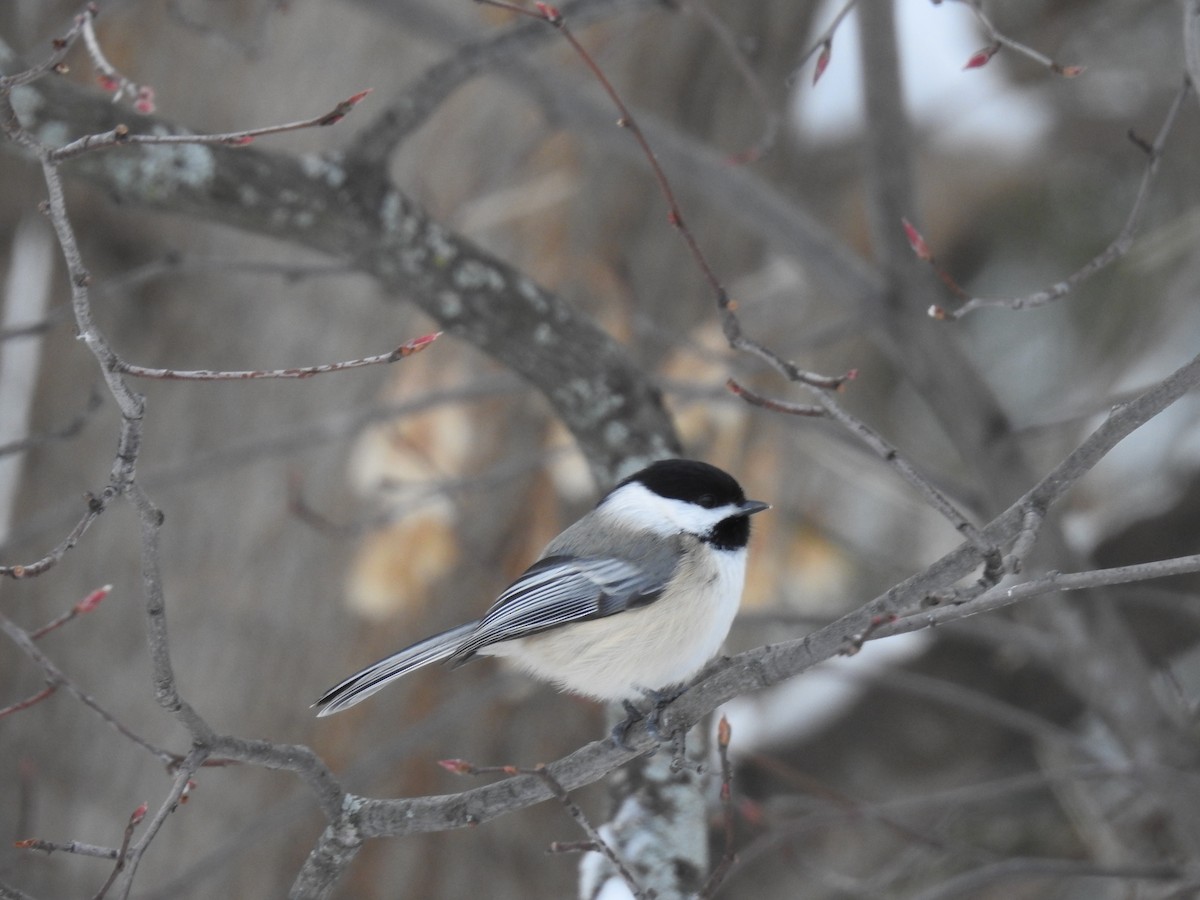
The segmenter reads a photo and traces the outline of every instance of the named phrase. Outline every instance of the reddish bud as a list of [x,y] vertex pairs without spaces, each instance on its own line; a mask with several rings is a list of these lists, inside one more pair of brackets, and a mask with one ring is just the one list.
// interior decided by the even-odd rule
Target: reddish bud
[[1057,74],[1067,78],[1072,78],[1076,77],[1084,72],[1086,67],[1078,65],[1063,66],[1055,64],[1052,68]]
[[410,340],[399,346],[393,354],[398,357],[405,357],[421,351],[425,349],[443,335],[443,332],[439,331],[416,338]]
[[194,779],[188,779],[180,795],[179,800],[180,804],[186,804],[189,800],[191,791],[194,790],[197,785]]
[[994,55],[1000,50],[1001,46],[1000,42],[995,42],[978,51],[969,58],[963,69],[965,70],[979,68],[987,64]]
[[155,100],[155,92],[153,88],[148,86],[143,85],[138,88],[133,105],[135,110],[142,114],[148,115],[153,113],[156,109]]
[[118,90],[121,84],[120,79],[109,74],[101,72],[97,74],[97,81],[101,89],[110,92],[114,92]]
[[234,146],[243,146],[253,142],[256,139],[251,135],[240,135],[238,136],[232,137],[225,142],[228,144]]
[[815,86],[824,73],[828,66],[831,58],[832,42],[830,38],[823,42],[817,59],[812,83]]
[[14,841],[13,847],[20,849],[27,849],[35,846],[39,843],[37,839],[25,839],[23,840]]
[[561,12],[554,6],[550,4],[542,2],[536,2],[535,6],[546,20],[552,24],[560,24],[563,19]]
[[131,815],[129,822],[130,826],[135,826],[141,823],[145,817],[148,811],[148,804],[144,802],[138,806]]
[[729,746],[731,738],[731,726],[726,716],[722,714],[718,727],[718,742],[720,747],[725,748]]
[[471,774],[475,771],[475,767],[467,761],[460,759],[445,759],[443,760],[438,760],[438,765],[450,772],[457,775],[467,775]]
[[338,103],[332,111],[316,121],[318,126],[329,126],[341,121],[349,111],[374,90],[369,88],[359,92]]
[[909,221],[905,217],[902,221],[906,236],[914,253],[918,259],[927,262],[933,260],[933,255],[923,237]]
[[75,605],[75,611],[80,614],[84,614],[94,611],[99,604],[108,596],[112,589],[111,583],[93,591]]
[[928,308],[927,313],[930,318],[941,321],[946,320],[949,316],[949,314],[945,308],[939,305],[935,304]]

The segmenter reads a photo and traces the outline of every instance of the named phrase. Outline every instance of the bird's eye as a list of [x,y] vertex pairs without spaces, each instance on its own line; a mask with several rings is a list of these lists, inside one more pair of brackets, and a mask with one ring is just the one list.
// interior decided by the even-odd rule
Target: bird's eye
[[708,509],[712,509],[717,505],[715,497],[709,494],[704,494],[699,497],[697,502],[701,506]]

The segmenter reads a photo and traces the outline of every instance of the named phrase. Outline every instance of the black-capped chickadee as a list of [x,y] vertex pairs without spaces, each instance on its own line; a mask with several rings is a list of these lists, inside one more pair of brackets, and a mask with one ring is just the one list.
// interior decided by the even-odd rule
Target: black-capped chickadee
[[354,705],[399,677],[434,662],[447,661],[456,666],[481,655],[508,657],[531,674],[574,693],[605,701],[629,701],[685,682],[715,656],[729,631],[742,595],[751,515],[769,508],[767,503],[746,499],[738,482],[725,471],[700,461],[673,459],[656,462],[616,485],[593,509],[551,541],[540,558],[501,594],[482,618],[422,640],[371,665],[330,689],[314,705],[324,717]]

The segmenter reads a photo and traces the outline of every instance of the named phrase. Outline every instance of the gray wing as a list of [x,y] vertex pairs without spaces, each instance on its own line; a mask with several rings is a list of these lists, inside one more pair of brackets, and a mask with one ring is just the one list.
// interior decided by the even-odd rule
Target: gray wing
[[608,557],[549,556],[534,564],[498,598],[453,657],[454,664],[465,662],[479,649],[493,643],[525,637],[566,624],[604,617],[651,603],[663,592],[674,570],[674,563],[654,565]]

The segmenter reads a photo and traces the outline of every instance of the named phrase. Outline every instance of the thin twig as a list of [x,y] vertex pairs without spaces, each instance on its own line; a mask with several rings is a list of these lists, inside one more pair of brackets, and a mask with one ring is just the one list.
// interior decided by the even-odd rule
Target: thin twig
[[982,534],[952,502],[928,480],[921,476],[911,464],[881,435],[864,422],[848,413],[825,392],[816,392],[821,404],[819,408],[795,404],[763,397],[731,379],[727,383],[731,391],[752,404],[791,415],[808,416],[825,415],[837,421],[899,473],[901,477],[917,490],[931,507],[949,521],[954,527],[993,567],[999,564],[998,550],[987,543]]
[[48,853],[61,852],[106,859],[114,860],[118,858],[120,852],[117,848],[105,847],[74,841],[62,843],[54,842],[38,839],[28,839],[15,842],[14,846],[19,849],[27,849]]
[[145,740],[122,724],[96,701],[93,697],[78,686],[55,665],[35,644],[30,634],[0,613],[0,628],[42,671],[48,685],[64,688],[95,713],[108,725],[124,737],[151,753],[165,765],[170,766],[176,762],[177,757]]
[[7,565],[0,565],[0,575],[16,579],[31,578],[41,575],[59,563],[105,509],[117,493],[115,486],[111,484],[98,494],[88,493],[85,498],[87,508],[85,512],[64,538],[52,549],[43,556],[31,563]]
[[48,685],[48,686],[24,699],[8,706],[0,709],[0,719],[24,710],[29,708],[44,700],[53,694],[57,689],[57,685]]
[[232,132],[195,135],[189,134],[151,134],[131,133],[127,125],[119,124],[107,132],[87,135],[49,152],[48,159],[54,162],[60,162],[87,152],[121,145],[210,144],[241,146],[251,143],[258,137],[311,128],[333,125],[340,121],[370,93],[372,89],[365,89],[338,103],[328,112],[305,120]]
[[[996,48],[1003,46],[1040,64],[1055,74],[1069,78],[1076,77],[1085,71],[1085,67],[1078,65],[1063,65],[1042,53],[1009,37],[997,29],[983,10],[981,0],[955,0],[970,8]],[[972,57],[972,61],[986,54],[986,59],[973,65],[969,62],[966,68],[977,68],[985,63],[996,52],[990,47]],[[933,0],[937,5],[942,0]]]
[[648,900],[651,896],[640,884],[635,876],[616,852],[593,825],[579,806],[571,799],[570,795],[544,764],[539,764],[529,771],[543,780],[566,810],[585,833],[592,844],[617,870],[636,900]]
[[1052,572],[1018,585],[995,587],[966,603],[934,608],[900,618],[879,628],[874,637],[883,637],[919,630],[980,613],[993,611],[1036,596],[1063,591],[1081,590],[1200,572],[1200,554],[1146,563],[1067,574]]
[[108,61],[96,36],[93,23],[97,10],[96,4],[89,4],[88,14],[83,17],[82,34],[85,48],[96,70],[100,84],[106,90],[113,92],[113,102],[117,102],[129,95],[133,96],[135,110],[146,115],[154,111],[154,91],[150,86],[137,83],[127,77]]
[[[543,41],[553,34],[532,22],[521,22],[484,38],[467,42],[457,47],[453,54],[428,68],[390,101],[385,109],[353,138],[345,155],[370,167],[382,163],[390,153],[440,109],[448,97],[478,73],[508,59],[525,58]],[[562,6],[563,12],[575,21],[589,22],[626,6],[651,6],[647,0],[571,0]]]
[[412,355],[426,348],[441,336],[443,332],[435,332],[405,342],[389,353],[347,361],[307,367],[269,370],[220,371],[210,370],[195,370],[189,371],[144,367],[119,361],[116,365],[117,371],[135,377],[152,379],[206,381],[259,379],[298,379],[379,364],[389,364]]
[[936,319],[958,319],[976,310],[987,307],[999,307],[1017,310],[1045,306],[1064,297],[1080,284],[1128,253],[1146,210],[1148,197],[1168,138],[1174,127],[1180,111],[1192,87],[1189,79],[1185,78],[1174,98],[1153,142],[1148,145],[1136,142],[1146,152],[1147,160],[1134,202],[1120,231],[1107,247],[1067,278],[1049,287],[1025,296],[1012,298],[990,298],[974,297],[967,299],[964,305],[952,311],[937,305],[930,306],[927,314]]
[[71,608],[46,624],[29,633],[31,639],[37,640],[54,630],[61,627],[78,616],[94,611],[99,604],[106,598],[112,589],[112,585],[110,584],[92,591],[81,600],[73,604]]
[[923,478],[896,450],[864,422],[852,416],[835,403],[829,393],[855,376],[854,371],[833,378],[803,371],[764,345],[746,336],[736,314],[737,306],[712,268],[684,219],[671,184],[631,111],[595,61],[575,37],[556,7],[539,1],[533,10],[502,0],[476,0],[482,3],[545,22],[558,29],[596,79],[619,112],[618,124],[629,130],[642,150],[668,208],[668,221],[683,237],[698,268],[714,293],[723,322],[723,329],[730,347],[757,356],[789,380],[809,387],[830,416],[845,426],[889,463],[930,502],[934,509],[946,517],[979,553],[986,565],[982,583],[988,586],[998,581],[1002,557],[998,549],[987,544],[976,527],[935,487]]
[[845,18],[856,5],[857,0],[847,0],[835,16],[831,23],[821,34],[801,57],[799,62],[788,79],[789,84],[794,83],[801,69],[813,55],[820,51],[821,55],[818,61],[818,66],[813,79],[814,83],[819,79],[829,61],[832,47],[832,41],[834,34]]
[[734,378],[728,378],[726,384],[729,392],[755,406],[784,414],[807,417],[828,417],[829,413],[824,407],[818,405],[800,404],[765,397],[739,383]]
[[500,8],[544,22],[558,29],[606,93],[619,114],[617,125],[628,130],[643,153],[666,205],[668,222],[682,237],[695,264],[714,293],[718,308],[722,315],[724,332],[731,348],[754,354],[789,379],[818,388],[837,389],[851,376],[826,376],[804,371],[758,342],[746,337],[736,316],[737,303],[730,296],[708,261],[686,221],[671,184],[635,117],[600,67],[569,29],[560,11],[547,3],[535,3],[536,11],[502,0],[475,0],[480,3]]
[[[616,852],[593,825],[579,806],[570,797],[568,792],[545,764],[537,764],[532,770],[512,765],[494,766],[479,766],[462,759],[444,759],[437,762],[442,768],[456,775],[478,775],[499,774],[507,776],[534,775],[544,783],[586,834],[592,850],[599,852],[617,869],[632,894],[639,900],[649,900],[650,895],[643,889]],[[583,849],[578,845],[555,844],[555,852]]]
[[131,815],[124,830],[122,841],[117,853],[115,864],[106,881],[94,896],[92,900],[102,900],[126,866],[128,854],[134,831],[143,820],[148,810],[147,803],[142,803]]
[[[187,801],[190,791],[196,786],[192,777],[207,759],[208,749],[202,746],[195,746],[177,768],[171,788],[148,823],[142,836],[136,844],[128,847],[128,839],[132,837],[132,827],[127,828],[126,840],[122,847],[123,865],[120,859],[113,876],[122,875],[120,870],[124,869],[121,894],[121,900],[127,900],[140,860],[165,823],[166,819],[177,810],[179,806]],[[148,808],[144,803],[140,809],[143,818]],[[131,821],[131,826],[136,826],[140,819],[135,822]],[[93,899],[102,900],[102,894]]]
[[643,151],[668,208],[668,222],[680,233],[688,247],[695,262],[724,305],[729,303],[727,292],[704,256],[693,234],[684,221],[681,209],[670,183],[651,148],[643,131],[620,95],[599,66],[574,35],[558,9],[546,3],[536,3],[536,11],[502,0],[476,0],[485,5],[490,5],[546,22],[561,33],[602,88],[619,112],[618,126],[627,129]]
[[69,30],[61,36],[52,41],[52,52],[45,60],[23,71],[0,77],[0,94],[8,94],[14,88],[31,83],[52,72],[63,71],[63,61],[78,38],[86,22],[97,14],[95,4],[89,4],[85,11],[75,17]]

